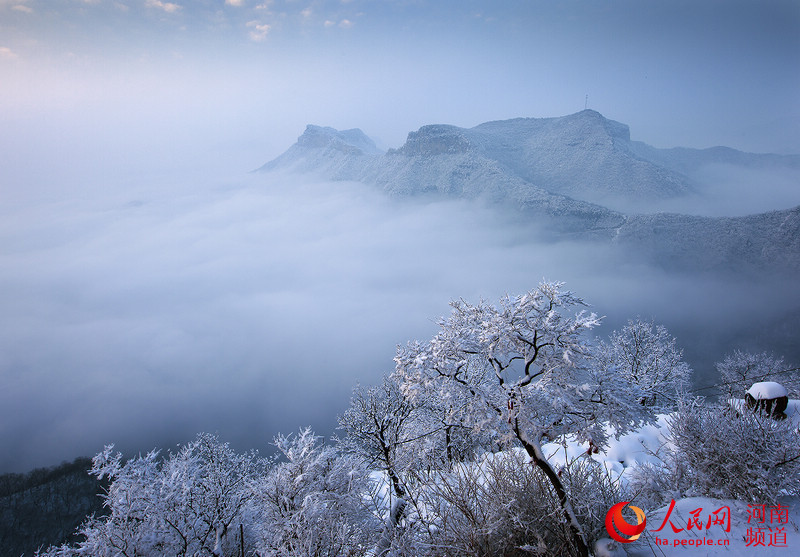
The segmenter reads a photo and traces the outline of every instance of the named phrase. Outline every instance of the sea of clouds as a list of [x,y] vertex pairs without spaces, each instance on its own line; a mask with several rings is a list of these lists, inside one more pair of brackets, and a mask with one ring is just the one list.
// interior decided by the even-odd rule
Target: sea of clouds
[[0,471],[23,470],[95,453],[109,442],[130,453],[185,442],[201,431],[216,432],[239,449],[266,448],[274,435],[311,424],[320,434],[331,435],[355,383],[372,384],[392,368],[396,345],[431,337],[453,298],[494,300],[533,289],[542,279],[563,281],[607,320],[597,334],[605,335],[637,315],[667,324],[696,362],[705,362],[741,335],[744,315],[753,323],[769,323],[799,304],[782,290],[709,278],[681,276],[645,265],[606,246],[588,243],[539,241],[544,223],[523,222],[493,207],[465,201],[396,200],[367,185],[284,175],[244,174],[233,178],[164,175],[145,179],[87,184],[14,198],[0,206],[0,377],[4,378],[0,416]]

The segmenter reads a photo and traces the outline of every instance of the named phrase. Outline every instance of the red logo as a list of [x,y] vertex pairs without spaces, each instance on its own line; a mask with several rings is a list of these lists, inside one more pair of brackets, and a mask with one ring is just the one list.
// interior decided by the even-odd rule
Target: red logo
[[637,524],[631,524],[622,516],[622,510],[629,502],[625,501],[617,504],[611,507],[606,515],[605,524],[608,532],[612,539],[622,543],[628,543],[637,540],[646,527],[646,518],[644,512],[637,507],[631,505],[630,508],[635,512],[637,520]]

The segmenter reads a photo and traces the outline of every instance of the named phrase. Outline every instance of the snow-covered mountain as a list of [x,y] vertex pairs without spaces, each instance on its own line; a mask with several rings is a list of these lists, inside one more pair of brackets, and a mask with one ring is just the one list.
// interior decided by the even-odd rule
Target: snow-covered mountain
[[704,217],[666,213],[627,216],[624,225],[619,227],[614,242],[637,249],[637,254],[668,268],[691,271],[756,271],[796,273],[800,268],[800,206],[792,209],[739,217]]
[[[660,149],[631,140],[629,126],[604,117],[596,111],[586,110],[560,118],[522,118],[484,123],[469,129],[448,125],[427,125],[410,134],[402,147],[382,153],[360,129],[341,131],[311,125],[288,151],[259,169],[314,173],[324,179],[357,181],[375,185],[393,196],[433,195],[486,200],[517,208],[528,218],[548,218],[548,229],[556,233],[598,239],[633,248],[650,260],[675,268],[694,270],[761,269],[800,270],[800,207],[741,217],[706,217],[657,212],[660,203],[703,196],[703,186],[697,172],[714,164],[736,169],[781,168],[800,174],[800,156],[764,155],[745,153],[722,147],[707,149]],[[625,211],[620,207],[649,207],[657,209]]]

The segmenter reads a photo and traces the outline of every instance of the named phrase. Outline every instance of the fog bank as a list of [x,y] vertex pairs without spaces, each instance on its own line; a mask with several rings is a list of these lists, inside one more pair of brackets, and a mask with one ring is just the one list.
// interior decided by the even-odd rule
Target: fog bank
[[0,324],[0,376],[4,377],[4,404],[0,405],[0,471],[23,470],[95,453],[112,441],[123,451],[141,451],[187,441],[200,431],[216,432],[239,448],[265,448],[274,434],[312,425],[320,434],[330,435],[355,383],[373,383],[392,368],[395,346],[413,339],[427,340],[436,330],[435,319],[447,313],[449,300],[460,297],[473,301],[529,291],[541,280],[562,280],[607,319],[598,334],[607,334],[633,316],[652,318],[688,336],[678,340],[697,361],[706,361],[713,347],[737,337],[745,320],[769,323],[800,305],[792,288],[683,277],[647,267],[604,246],[571,242],[543,243],[535,224],[521,225],[494,208],[461,201],[397,201],[364,184],[319,182],[289,176],[250,175],[228,180],[168,177],[134,185],[110,185],[101,193],[91,184],[91,195],[74,192],[49,198],[19,199],[0,216],[0,303],[5,317]]

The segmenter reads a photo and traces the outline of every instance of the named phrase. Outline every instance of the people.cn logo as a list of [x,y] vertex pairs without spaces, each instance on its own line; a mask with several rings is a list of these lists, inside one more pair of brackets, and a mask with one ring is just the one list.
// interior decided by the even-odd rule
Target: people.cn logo
[[637,507],[631,505],[630,507],[636,515],[637,523],[632,525],[623,517],[622,510],[629,502],[626,501],[618,503],[610,508],[606,516],[605,524],[608,532],[612,539],[622,543],[629,543],[639,538],[646,526],[646,518],[644,512]]

